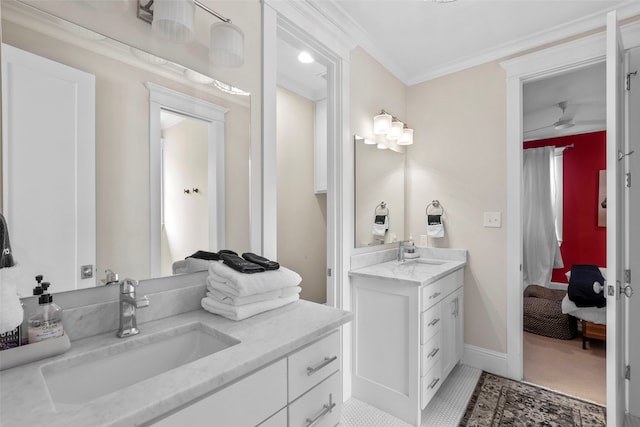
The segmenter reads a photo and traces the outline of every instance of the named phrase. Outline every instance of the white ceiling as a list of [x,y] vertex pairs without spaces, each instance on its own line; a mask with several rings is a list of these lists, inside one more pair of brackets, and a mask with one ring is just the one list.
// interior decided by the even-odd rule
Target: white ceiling
[[[431,0],[308,0],[385,67],[408,86],[491,61],[501,59],[569,37],[603,27],[607,11],[617,9],[619,20],[640,14],[640,0],[460,0],[442,4]],[[539,129],[534,132],[526,132],[525,140],[540,139],[594,131],[604,129],[605,112],[604,85],[604,65],[526,84],[524,90],[524,130]],[[302,68],[292,60],[298,50],[280,40],[278,46],[279,68],[278,73],[279,83],[310,99],[317,99],[318,90],[323,84],[318,78],[318,71],[312,67]],[[556,130],[551,125],[562,117],[559,102],[568,102],[565,117],[571,117],[576,125],[566,130]]]

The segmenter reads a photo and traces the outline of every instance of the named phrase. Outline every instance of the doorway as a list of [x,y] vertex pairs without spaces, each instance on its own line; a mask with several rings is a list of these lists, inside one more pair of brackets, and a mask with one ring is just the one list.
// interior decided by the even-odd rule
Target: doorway
[[524,272],[523,313],[523,379],[528,382],[601,404],[606,405],[606,344],[604,340],[590,338],[583,342],[582,320],[594,322],[589,328],[606,328],[606,309],[593,306],[578,308],[567,293],[571,266],[587,264],[602,268],[606,276],[606,225],[598,222],[599,187],[601,174],[606,173],[605,90],[606,73],[604,61],[544,78],[523,82],[523,146],[524,172],[523,211]]

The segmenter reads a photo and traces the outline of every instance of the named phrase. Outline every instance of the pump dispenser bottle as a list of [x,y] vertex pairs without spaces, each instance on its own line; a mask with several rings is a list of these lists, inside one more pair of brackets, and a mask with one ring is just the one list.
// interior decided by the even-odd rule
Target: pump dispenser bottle
[[51,338],[62,336],[64,333],[62,319],[62,309],[53,302],[53,296],[46,292],[51,283],[46,282],[39,283],[42,279],[40,275],[37,279],[39,284],[33,290],[34,295],[39,295],[39,305],[28,319],[28,343],[35,343]]

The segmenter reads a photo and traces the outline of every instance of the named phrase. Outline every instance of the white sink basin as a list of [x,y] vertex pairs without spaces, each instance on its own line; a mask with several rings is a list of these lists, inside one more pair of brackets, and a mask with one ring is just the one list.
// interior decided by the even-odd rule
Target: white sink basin
[[97,350],[85,353],[76,357],[53,362],[42,367],[42,372],[52,400],[58,410],[85,403],[207,356],[223,350],[239,343],[236,339],[199,323],[193,323],[151,335],[127,338],[116,344]]

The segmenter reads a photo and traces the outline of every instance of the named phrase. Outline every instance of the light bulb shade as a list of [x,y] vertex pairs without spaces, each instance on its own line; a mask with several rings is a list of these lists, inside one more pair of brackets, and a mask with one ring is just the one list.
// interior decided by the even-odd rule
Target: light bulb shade
[[387,133],[386,138],[390,140],[398,140],[402,135],[403,129],[405,124],[397,120],[396,120],[392,122],[390,131]]
[[374,117],[373,132],[374,134],[383,135],[387,134],[391,128],[392,120],[392,116],[384,112]]
[[403,131],[402,135],[398,141],[397,142],[398,145],[409,145],[413,144],[413,134],[414,130],[410,128],[404,128]]
[[243,65],[244,61],[244,35],[241,29],[232,23],[222,22],[211,24],[210,32],[209,59],[215,65],[230,67],[238,67]]
[[153,16],[152,27],[155,32],[168,40],[179,43],[185,43],[190,41],[194,38],[195,18],[195,5],[193,0],[155,0],[153,6]]

